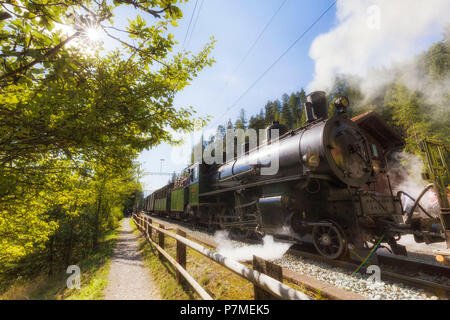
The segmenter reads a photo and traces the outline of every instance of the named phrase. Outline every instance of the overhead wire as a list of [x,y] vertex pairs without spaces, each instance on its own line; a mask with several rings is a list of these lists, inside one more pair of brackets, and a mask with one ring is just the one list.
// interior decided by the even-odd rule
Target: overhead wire
[[284,0],[283,2],[278,8],[267,23],[256,39],[253,43],[251,47],[250,47],[233,72],[234,74],[238,70],[249,55],[253,50],[265,32],[271,24],[280,11],[286,3],[289,0]]
[[192,38],[192,36],[195,30],[197,23],[198,23],[200,14],[205,0],[202,0],[202,1],[199,8],[195,22],[191,30],[191,32],[189,38],[189,39],[186,45],[186,50],[189,46]]
[[[286,3],[289,0],[284,0],[282,3],[274,13],[261,31],[255,40],[249,48],[243,57],[235,68],[232,73],[232,76],[237,73],[237,72],[253,50],[268,28],[272,23],[275,18]],[[219,98],[230,83],[229,79],[226,83],[218,93],[216,97],[212,100],[215,100]]]
[[193,12],[192,13],[188,27],[186,32],[185,37],[183,41],[182,48],[183,46],[183,50],[185,47],[186,39],[187,39],[191,26],[193,19],[193,18],[195,14],[198,3],[198,0],[196,0],[196,1]]
[[227,114],[230,110],[237,106],[237,105],[253,88],[284,56],[312,29],[335,5],[337,1],[333,1],[333,3],[317,18],[310,24],[306,30],[302,32],[298,38],[272,63],[249,87],[245,90],[243,94],[242,93],[236,101],[216,120],[211,126],[216,125],[220,119]]

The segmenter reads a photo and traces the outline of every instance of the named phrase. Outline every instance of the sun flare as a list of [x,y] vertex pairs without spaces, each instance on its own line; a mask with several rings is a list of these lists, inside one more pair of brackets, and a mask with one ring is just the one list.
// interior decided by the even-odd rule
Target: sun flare
[[95,42],[99,41],[101,37],[100,30],[99,28],[91,27],[86,30],[86,34],[89,40],[93,42]]

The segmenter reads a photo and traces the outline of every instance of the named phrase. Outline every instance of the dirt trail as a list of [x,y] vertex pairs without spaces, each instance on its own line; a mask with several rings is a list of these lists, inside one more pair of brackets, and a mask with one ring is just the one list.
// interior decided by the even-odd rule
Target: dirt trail
[[114,252],[109,275],[108,284],[105,290],[105,300],[158,300],[162,299],[159,293],[156,285],[153,281],[148,269],[146,268],[138,251],[137,237],[133,234],[133,230],[130,224],[130,218],[125,218],[122,222],[120,237]]

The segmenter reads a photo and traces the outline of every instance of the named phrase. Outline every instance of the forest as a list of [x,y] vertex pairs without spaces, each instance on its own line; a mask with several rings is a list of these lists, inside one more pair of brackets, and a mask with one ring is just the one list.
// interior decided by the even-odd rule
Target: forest
[[[169,29],[175,27],[183,15],[177,5],[183,1],[154,0],[150,1],[118,0],[113,1],[24,0],[0,2],[0,286],[1,290],[17,277],[26,277],[37,273],[52,274],[76,263],[96,250],[107,234],[118,226],[118,221],[137,207],[142,199],[142,187],[139,181],[140,171],[136,156],[142,151],[164,142],[174,143],[169,130],[191,130],[198,119],[193,108],[179,108],[174,105],[174,97],[190,83],[202,69],[214,63],[210,55],[214,41],[207,43],[201,51],[196,53],[185,52],[173,53],[172,48],[177,43]],[[130,7],[135,17],[130,17],[128,26],[122,29],[114,21],[116,10]],[[106,51],[97,36],[100,32],[114,46],[113,50]]]

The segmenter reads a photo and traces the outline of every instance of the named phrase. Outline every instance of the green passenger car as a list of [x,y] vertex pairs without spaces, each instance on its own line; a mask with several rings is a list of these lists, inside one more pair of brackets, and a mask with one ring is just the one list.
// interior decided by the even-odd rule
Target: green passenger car
[[165,212],[169,211],[170,207],[170,198],[171,194],[170,191],[173,185],[169,185],[155,192],[154,201],[154,211],[159,212]]
[[187,203],[188,197],[188,188],[182,187],[180,188],[172,191],[171,196],[171,204],[170,211],[175,212],[183,212]]
[[151,194],[147,199],[146,210],[150,212],[153,212],[154,210],[154,194]]
[[194,163],[188,170],[189,170],[190,183],[189,188],[189,204],[192,206],[198,206],[199,204],[200,181],[200,166],[198,163]]

